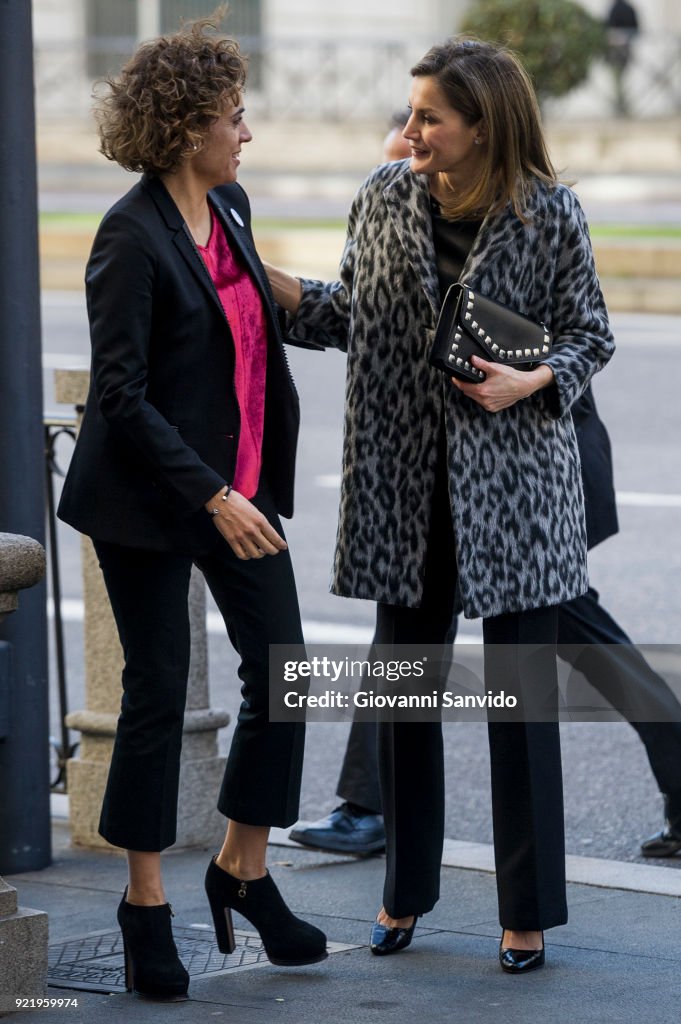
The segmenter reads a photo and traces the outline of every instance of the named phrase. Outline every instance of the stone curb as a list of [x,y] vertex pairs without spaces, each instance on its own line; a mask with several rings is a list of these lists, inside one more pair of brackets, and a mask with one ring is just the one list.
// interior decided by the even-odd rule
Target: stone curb
[[[566,878],[568,882],[602,888],[616,889],[643,893],[681,897],[681,869],[662,867],[597,858],[566,855]],[[442,863],[445,867],[494,873],[494,853],[492,844],[483,844],[449,839],[445,839]],[[302,849],[301,845],[288,839],[289,829],[272,828],[270,835],[270,845]],[[298,822],[295,827],[304,827],[307,822]]]

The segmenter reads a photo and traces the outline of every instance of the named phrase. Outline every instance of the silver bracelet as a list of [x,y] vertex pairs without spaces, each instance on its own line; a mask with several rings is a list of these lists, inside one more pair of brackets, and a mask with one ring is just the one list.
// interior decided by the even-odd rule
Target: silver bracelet
[[[227,485],[227,489],[225,493],[220,497],[223,502],[227,500],[232,490],[232,484]],[[219,507],[215,507],[208,510],[210,516],[214,517],[219,515],[221,511]]]

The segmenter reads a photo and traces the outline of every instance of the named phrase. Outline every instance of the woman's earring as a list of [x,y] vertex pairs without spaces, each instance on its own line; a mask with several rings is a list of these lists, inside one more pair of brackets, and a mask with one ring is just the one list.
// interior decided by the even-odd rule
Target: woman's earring
[[482,141],[480,137],[476,137],[474,140],[474,142],[476,145],[480,145]]

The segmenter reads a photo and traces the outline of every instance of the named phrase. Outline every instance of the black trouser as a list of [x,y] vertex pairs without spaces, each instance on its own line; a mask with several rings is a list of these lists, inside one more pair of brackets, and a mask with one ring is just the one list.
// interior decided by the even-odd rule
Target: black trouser
[[[615,708],[626,716],[635,700],[655,721],[629,721],[644,745],[656,782],[663,793],[673,798],[679,817],[676,827],[681,828],[681,706],[664,679],[652,669],[624,631],[599,603],[598,593],[591,588],[587,593],[559,607],[558,652],[560,657],[576,666],[594,688]],[[591,645],[586,651],[582,645]]]
[[[671,809],[676,815],[672,823],[676,829],[681,829],[681,707],[664,679],[652,669],[621,627],[600,604],[597,592],[591,587],[587,593],[561,605],[558,610],[558,655],[572,665],[577,659],[579,669],[594,688],[614,707],[624,713],[631,707],[632,695],[637,695],[656,721],[630,721],[644,745],[653,774],[662,793],[672,798]],[[376,744],[376,726],[372,723],[355,722],[351,729],[337,788],[338,796],[376,813],[381,813]],[[449,633],[452,640],[456,632],[456,618]],[[594,645],[591,650],[583,651],[584,644]]]
[[[631,722],[643,743],[655,779],[662,793],[672,797],[671,809],[681,808],[681,706],[664,679],[652,670],[625,632],[599,603],[597,592],[590,587],[589,592],[558,606],[558,655],[571,664],[575,662],[592,686],[615,708],[623,712],[631,708],[632,694],[640,694],[641,703],[656,717],[667,721]],[[377,813],[382,813],[378,772],[376,724],[367,722],[353,722],[338,783],[338,797]],[[681,809],[671,822],[675,828],[681,829]],[[449,638],[456,633],[456,617]],[[592,649],[584,650],[585,643],[593,645]]]
[[[565,871],[562,784],[558,721],[489,724],[494,835],[500,920],[504,928],[523,930],[544,929],[566,922]],[[378,724],[378,760],[387,849],[384,907],[392,917],[401,917],[428,912],[437,901],[444,834],[444,766],[441,722]],[[452,621],[456,594],[455,545],[444,468],[437,473],[421,607],[413,609],[380,604],[377,609],[376,643],[444,644]],[[522,694],[526,686],[540,685],[549,697],[557,696],[556,643],[557,611],[555,607],[497,616],[484,621],[485,659],[485,688]],[[534,665],[532,678],[520,678],[516,654],[520,645],[544,645]]]
[[[303,644],[296,588],[288,551],[241,562],[219,537],[212,553],[198,557],[146,551],[95,541],[124,654],[123,698],[100,822],[100,832],[111,844],[133,850],[160,851],[175,842],[180,757],[190,651],[190,636],[187,600],[192,560],[200,567],[225,621],[229,638],[241,659],[242,700],[218,801],[219,810],[228,818],[251,825],[287,827],[297,819],[304,743],[303,723],[269,723],[268,698],[269,643]],[[284,533],[265,488],[253,499],[279,533]]]

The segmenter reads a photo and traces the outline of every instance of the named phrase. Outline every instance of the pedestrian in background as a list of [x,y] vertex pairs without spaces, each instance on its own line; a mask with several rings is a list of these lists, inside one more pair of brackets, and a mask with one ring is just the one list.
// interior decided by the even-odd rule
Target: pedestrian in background
[[639,30],[638,16],[634,7],[628,0],[614,0],[605,21],[606,33],[606,58],[613,72],[615,87],[615,113],[619,116],[629,116],[629,105],[625,87],[626,73],[631,61],[633,41]]
[[221,952],[235,950],[230,910],[237,908],[259,931],[269,960],[281,966],[314,963],[326,958],[325,934],[291,914],[267,871],[265,860],[269,826],[288,826],[297,819],[305,726],[268,722],[269,643],[303,643],[295,582],[279,515],[292,515],[294,466],[299,410],[267,281],[252,240],[248,199],[236,180],[243,146],[251,140],[242,100],[247,65],[235,41],[210,33],[217,23],[207,19],[140,46],[99,103],[99,128],[103,154],[144,176],[102,219],[86,270],[86,290],[92,349],[92,377],[85,413],[60,504],[60,517],[93,539],[124,652],[123,698],[100,821],[101,836],[127,851],[129,882],[117,914],[124,942],[127,987],[143,995],[169,999],[185,997],[189,978],[175,947],[161,875],[161,851],[175,843],[181,744],[190,650],[187,598],[192,562],[200,567],[222,614],[230,640],[241,657],[242,701],[217,805],[229,820],[224,845],[208,866],[205,883]]

